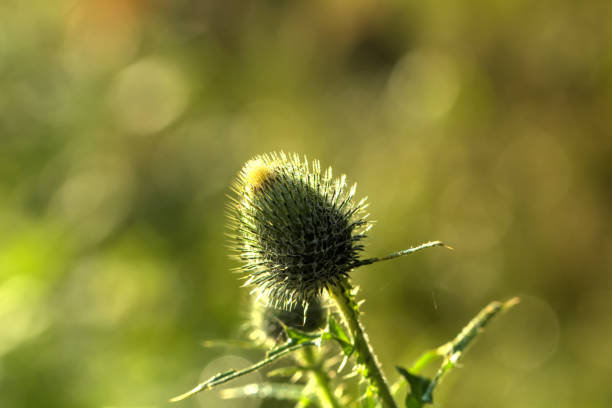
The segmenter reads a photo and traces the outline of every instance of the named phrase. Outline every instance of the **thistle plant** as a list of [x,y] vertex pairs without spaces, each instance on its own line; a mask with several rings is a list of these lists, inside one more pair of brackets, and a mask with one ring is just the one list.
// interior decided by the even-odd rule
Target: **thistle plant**
[[[354,269],[377,262],[400,257],[431,247],[448,247],[440,241],[432,241],[382,257],[363,258],[364,241],[371,226],[368,220],[366,199],[355,200],[356,185],[348,186],[344,175],[334,179],[331,168],[322,171],[318,161],[311,162],[296,155],[289,156],[281,152],[258,156],[246,163],[235,181],[229,209],[231,246],[241,263],[239,269],[257,302],[266,306],[263,320],[272,324],[263,331],[286,341],[269,351],[263,360],[248,368],[221,373],[172,401],[176,401],[258,369],[283,356],[300,349],[318,388],[318,404],[327,407],[340,406],[330,384],[330,377],[311,347],[320,348],[323,341],[333,341],[339,345],[343,356],[342,369],[349,358],[354,358],[356,372],[365,380],[367,387],[364,393],[353,400],[369,406],[398,407],[393,391],[401,389],[401,383],[390,387],[361,322],[357,290],[351,283],[350,274]],[[415,408],[432,402],[433,389],[442,377],[454,364],[465,348],[488,321],[500,311],[515,303],[500,303],[477,316],[451,344],[426,353],[427,358],[410,370],[397,367],[401,375],[412,386],[406,405]],[[418,376],[418,370],[437,356],[444,358],[443,368],[432,381]],[[324,299],[329,297],[343,324],[338,323],[333,313],[326,314],[324,320],[312,325]],[[325,330],[315,330],[323,325]]]
[[246,164],[238,176],[233,189],[235,193],[230,210],[231,227],[236,253],[243,263],[241,269],[248,277],[247,285],[252,286],[256,294],[275,307],[291,309],[297,304],[307,305],[325,289],[338,286],[359,263],[358,255],[364,247],[361,243],[369,227],[365,213],[365,199],[354,203],[355,185],[347,192],[345,177],[334,179],[330,168],[322,174],[318,162],[300,161],[297,156],[287,157],[284,153],[278,154],[258,156]]

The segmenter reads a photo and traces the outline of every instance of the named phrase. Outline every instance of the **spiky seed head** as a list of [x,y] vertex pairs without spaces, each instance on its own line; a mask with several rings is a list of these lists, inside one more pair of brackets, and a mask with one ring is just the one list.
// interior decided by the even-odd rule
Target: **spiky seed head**
[[297,154],[288,156],[281,152],[262,155],[247,162],[240,172],[233,186],[234,195],[230,208],[232,246],[243,263],[240,269],[248,276],[247,284],[252,286],[254,292],[268,304],[277,308],[290,309],[313,300],[325,289],[338,284],[356,264],[363,246],[362,241],[370,225],[366,220],[365,199],[358,202],[354,201],[355,185],[347,189],[346,177],[333,178],[331,167],[321,173],[319,161],[300,160]]
[[312,333],[324,328],[327,322],[327,317],[328,309],[320,298],[317,298],[305,305],[301,303],[291,310],[280,309],[265,305],[255,299],[251,313],[250,330],[250,338],[259,343],[273,345],[279,342],[286,341],[284,330],[284,326],[308,333]]

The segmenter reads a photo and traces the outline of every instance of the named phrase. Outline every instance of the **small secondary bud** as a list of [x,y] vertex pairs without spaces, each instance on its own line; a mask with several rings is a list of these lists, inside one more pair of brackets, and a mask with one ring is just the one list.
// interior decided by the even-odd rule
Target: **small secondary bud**
[[320,299],[315,299],[306,305],[300,304],[291,310],[279,309],[263,305],[255,300],[251,314],[250,331],[250,337],[257,342],[266,344],[269,343],[275,344],[286,340],[284,333],[284,326],[307,333],[311,333],[324,328],[327,322],[327,308]]
[[243,262],[241,269],[248,275],[248,283],[267,304],[278,308],[291,309],[298,305],[304,305],[319,296],[323,290],[339,284],[352,268],[359,265],[359,254],[363,247],[361,242],[370,226],[364,213],[365,199],[358,202],[353,201],[356,185],[348,190],[344,175],[334,180],[331,168],[322,173],[318,161],[301,160],[297,155],[288,156],[281,152],[259,156],[245,164],[233,186],[234,196],[230,208],[232,245]]

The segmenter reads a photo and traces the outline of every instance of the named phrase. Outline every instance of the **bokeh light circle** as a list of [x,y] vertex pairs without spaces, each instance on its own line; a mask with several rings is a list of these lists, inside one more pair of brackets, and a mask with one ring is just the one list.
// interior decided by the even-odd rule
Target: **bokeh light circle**
[[180,71],[168,62],[159,58],[148,58],[137,62],[129,66],[119,73],[111,87],[108,100],[109,106],[117,124],[121,129],[131,134],[144,135],[158,132],[177,119],[186,107],[188,100],[188,90],[187,85]]

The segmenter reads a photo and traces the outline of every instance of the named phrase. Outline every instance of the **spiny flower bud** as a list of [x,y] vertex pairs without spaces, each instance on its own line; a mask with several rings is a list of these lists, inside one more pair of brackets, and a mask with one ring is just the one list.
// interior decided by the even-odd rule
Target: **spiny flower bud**
[[254,302],[251,314],[250,331],[250,338],[260,343],[276,343],[287,340],[284,335],[284,326],[308,333],[314,332],[323,328],[327,322],[327,307],[323,305],[322,300],[318,298],[305,305],[299,304],[292,310],[279,309],[272,307],[263,305],[257,301]]
[[351,269],[359,264],[358,256],[363,247],[361,242],[370,226],[363,211],[366,207],[364,199],[358,202],[353,201],[356,185],[348,190],[345,176],[333,179],[331,167],[322,173],[319,162],[315,160],[309,163],[305,157],[303,161],[296,155],[288,156],[281,152],[258,156],[245,164],[233,186],[235,194],[230,207],[231,233],[238,256],[244,263],[240,269],[248,275],[247,284],[254,287],[254,291],[270,305],[279,308],[290,309],[311,301],[320,295],[324,289],[338,285]]

